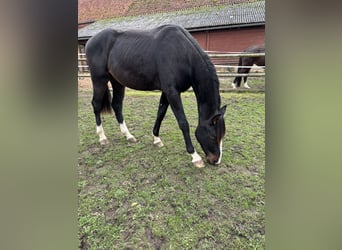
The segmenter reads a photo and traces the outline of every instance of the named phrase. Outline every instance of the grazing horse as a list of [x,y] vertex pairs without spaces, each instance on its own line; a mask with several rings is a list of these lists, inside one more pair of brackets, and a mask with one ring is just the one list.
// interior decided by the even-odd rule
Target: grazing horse
[[[182,27],[174,25],[164,25],[153,29],[144,31],[138,30],[121,31],[110,29],[106,29],[93,36],[86,44],[86,55],[91,75],[93,87],[93,97],[92,102],[96,123],[96,131],[99,136],[99,142],[104,145],[108,142],[101,124],[101,112],[109,112],[113,109],[121,131],[129,141],[136,142],[135,137],[128,131],[122,112],[122,105],[125,91],[125,87],[142,91],[161,90],[161,95],[156,119],[153,130],[153,143],[160,148],[163,144],[159,136],[160,127],[169,105],[173,111],[183,135],[187,152],[191,154],[194,165],[198,167],[204,167],[204,163],[201,157],[195,150],[189,134],[189,125],[184,112],[181,97],[181,93],[192,87],[196,97],[199,117],[195,135],[205,153],[207,160],[210,164],[219,164],[222,156],[222,142],[225,130],[224,114],[227,106],[220,108],[221,103],[219,91],[219,82],[215,69],[208,56],[201,48],[194,38]],[[110,81],[113,91],[113,97],[110,101],[110,93],[107,82]]]
[[[239,59],[238,69],[237,73],[249,73],[251,68],[254,64],[258,66],[265,66],[265,56],[259,56],[255,57],[247,56],[241,56]],[[265,44],[260,44],[262,45],[257,45],[246,48],[243,52],[250,53],[264,53],[265,51]],[[237,76],[232,84],[232,86],[235,90],[236,87],[240,87],[242,78],[241,76]],[[247,82],[247,76],[244,76],[244,87],[246,88],[250,88]]]

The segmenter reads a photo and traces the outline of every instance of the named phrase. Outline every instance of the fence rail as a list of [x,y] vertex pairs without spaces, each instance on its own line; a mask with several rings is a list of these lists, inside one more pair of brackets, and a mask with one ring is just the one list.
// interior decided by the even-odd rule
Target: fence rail
[[[207,52],[215,67],[216,68],[218,77],[226,78],[227,77],[245,76],[254,77],[265,77],[265,67],[241,66],[237,66],[238,57],[246,56],[250,57],[254,57],[265,56],[265,53],[255,53],[233,52],[209,51],[205,51]],[[90,75],[86,61],[85,53],[78,53],[78,77],[90,77]],[[237,67],[246,68],[251,68],[260,69],[264,72],[251,72],[247,74],[245,73],[237,73]]]
[[241,56],[256,57],[265,56],[265,53],[216,53],[218,54],[214,53],[213,54],[209,54],[209,57],[212,58],[229,57],[241,57]]
[[256,77],[260,77],[265,76],[265,73],[264,72],[260,72],[259,74],[259,72],[243,73],[223,73],[217,72],[217,76],[220,77],[234,77],[238,76],[245,77],[243,76]]

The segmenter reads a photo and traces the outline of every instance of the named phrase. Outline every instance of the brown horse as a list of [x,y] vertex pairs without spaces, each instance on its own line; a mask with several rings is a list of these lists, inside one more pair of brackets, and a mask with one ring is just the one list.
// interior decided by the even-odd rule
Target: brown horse
[[[259,56],[255,57],[249,56],[241,56],[239,59],[238,69],[237,73],[245,73],[245,74],[249,73],[252,66],[254,65],[261,66],[265,66],[265,56]],[[243,52],[248,53],[264,53],[265,51],[265,44],[260,44],[262,45],[255,45],[247,48],[243,50]],[[240,87],[242,78],[241,76],[237,76],[232,84],[232,88]],[[244,76],[244,87],[246,88],[250,88],[247,82],[247,76]]]

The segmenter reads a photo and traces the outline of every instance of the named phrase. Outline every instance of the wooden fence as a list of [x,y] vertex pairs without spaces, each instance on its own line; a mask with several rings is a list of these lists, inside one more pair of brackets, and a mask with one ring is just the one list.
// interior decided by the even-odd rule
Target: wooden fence
[[[262,71],[258,72],[251,71],[250,73],[246,74],[241,73],[237,73],[239,57],[244,56],[254,57],[265,56],[265,53],[254,53],[232,52],[207,51],[208,54],[216,69],[218,77],[221,78],[241,76],[260,77],[265,77],[265,67],[256,67],[257,71]],[[79,51],[78,56],[78,77],[90,77],[88,66],[86,62],[86,58],[85,53]],[[247,68],[255,68],[252,66],[244,66]]]

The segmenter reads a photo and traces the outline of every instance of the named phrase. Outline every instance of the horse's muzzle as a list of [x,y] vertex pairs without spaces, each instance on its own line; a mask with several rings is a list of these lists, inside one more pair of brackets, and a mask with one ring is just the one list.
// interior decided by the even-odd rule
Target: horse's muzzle
[[208,153],[206,157],[206,158],[208,162],[209,163],[213,165],[219,164],[220,155],[218,153],[217,155],[212,153]]

